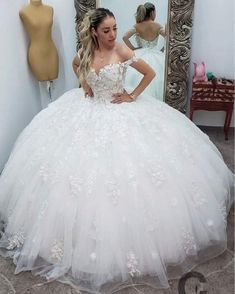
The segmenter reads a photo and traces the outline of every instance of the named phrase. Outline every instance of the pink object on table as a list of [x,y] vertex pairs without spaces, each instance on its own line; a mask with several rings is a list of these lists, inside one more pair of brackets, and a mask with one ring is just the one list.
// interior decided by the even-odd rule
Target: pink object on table
[[207,75],[206,74],[205,63],[203,62],[199,63],[194,63],[194,67],[195,71],[193,79],[193,82],[200,81],[208,81]]

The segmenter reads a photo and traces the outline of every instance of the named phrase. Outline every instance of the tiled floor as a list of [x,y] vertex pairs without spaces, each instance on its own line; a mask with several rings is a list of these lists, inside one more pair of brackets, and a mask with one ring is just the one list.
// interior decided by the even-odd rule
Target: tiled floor
[[[208,292],[201,292],[207,294],[234,294],[234,212],[234,208],[233,206],[228,217],[228,249],[221,255],[196,267],[194,270],[204,275],[207,280],[203,290]],[[11,260],[0,257],[0,294],[11,294],[15,293],[20,294],[50,294],[54,293],[59,294],[74,294],[79,292],[69,286],[56,282],[47,283],[44,279],[34,276],[29,272],[21,273],[17,275],[14,275],[14,266]],[[223,155],[225,161],[232,170],[234,170],[234,147],[233,132],[230,130],[229,140],[225,142],[222,128],[207,128],[203,127],[202,129],[209,135],[211,139],[216,145]],[[148,294],[184,294],[184,292],[178,293],[178,280],[171,281],[171,288],[167,290],[158,290],[150,288],[146,286],[135,289],[136,288],[127,288],[114,293],[116,294],[135,294],[139,293]],[[186,282],[186,294],[196,294],[195,288],[198,284],[197,280],[192,278]]]

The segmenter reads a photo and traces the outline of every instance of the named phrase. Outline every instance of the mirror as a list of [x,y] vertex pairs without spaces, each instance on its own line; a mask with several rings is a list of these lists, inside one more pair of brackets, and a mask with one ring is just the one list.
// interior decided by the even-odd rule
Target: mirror
[[[157,12],[157,16],[156,20],[163,25],[166,23],[167,30],[166,33],[167,34],[164,51],[165,55],[164,87],[163,91],[164,101],[171,106],[184,113],[186,113],[187,107],[187,90],[188,74],[190,57],[192,26],[192,17],[194,2],[194,0],[168,0],[168,4],[166,6],[166,0],[150,1],[154,2]],[[84,13],[90,9],[96,7],[103,7],[108,8],[113,11],[117,20],[118,30],[118,37],[117,41],[122,42],[123,32],[132,27],[135,23],[134,15],[135,15],[136,8],[139,4],[143,4],[147,1],[140,2],[136,0],[125,2],[114,0],[101,0],[97,1],[93,0],[74,0],[75,8],[77,13],[76,20],[76,27],[77,26]],[[159,42],[160,47],[163,41]],[[125,13],[123,13],[123,9],[125,9]],[[129,12],[126,14],[127,8]]]

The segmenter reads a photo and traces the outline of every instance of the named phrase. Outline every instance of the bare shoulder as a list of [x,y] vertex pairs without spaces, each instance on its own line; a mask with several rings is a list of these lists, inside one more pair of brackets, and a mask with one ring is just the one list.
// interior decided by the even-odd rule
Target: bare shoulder
[[127,46],[124,44],[117,43],[116,46],[116,51],[120,58],[122,62],[123,62],[131,58],[134,54],[133,50],[132,50]]
[[162,25],[156,22],[153,23],[155,29],[158,30],[160,30],[162,27]]

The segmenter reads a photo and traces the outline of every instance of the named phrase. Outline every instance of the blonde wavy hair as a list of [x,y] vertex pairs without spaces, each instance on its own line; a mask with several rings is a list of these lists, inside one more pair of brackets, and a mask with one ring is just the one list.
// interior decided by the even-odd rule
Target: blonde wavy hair
[[139,5],[137,8],[136,14],[135,15],[136,19],[136,23],[140,23],[145,20],[150,18],[152,12],[155,11],[155,7],[154,4],[150,3],[151,2],[147,2],[143,5]]
[[92,33],[92,29],[97,30],[98,27],[107,16],[115,18],[113,13],[109,10],[104,8],[98,8],[93,10],[89,10],[84,16],[79,28],[80,50],[79,48],[80,56],[80,62],[78,74],[79,79],[81,83],[85,80],[87,76],[90,71],[92,59],[94,56],[94,51],[99,48],[98,38]]

